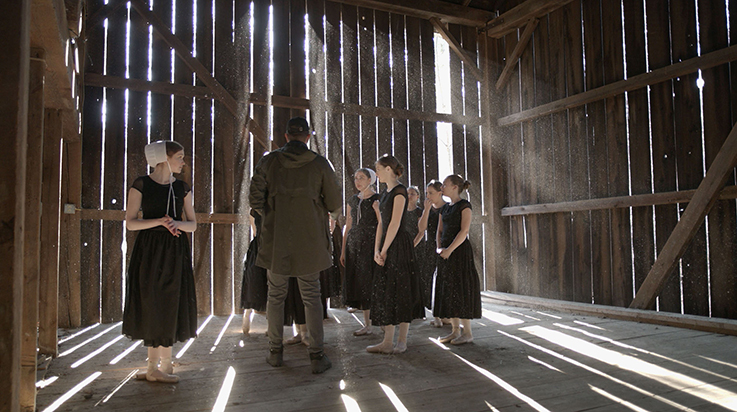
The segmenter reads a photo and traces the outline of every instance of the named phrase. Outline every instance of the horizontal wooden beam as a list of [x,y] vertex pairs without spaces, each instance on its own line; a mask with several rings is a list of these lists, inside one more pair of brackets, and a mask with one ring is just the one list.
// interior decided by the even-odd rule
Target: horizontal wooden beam
[[496,16],[493,12],[481,9],[467,7],[453,3],[437,0],[404,0],[400,1],[392,0],[333,0],[334,2],[352,5],[382,11],[400,14],[424,19],[437,18],[446,23],[450,23],[476,27],[483,27],[487,22]]
[[[200,224],[250,224],[249,216],[241,214],[217,213],[196,213],[197,223]],[[82,209],[78,209],[75,216],[81,220],[125,221],[125,210],[114,210]]]
[[531,120],[536,118],[607,98],[655,84],[692,73],[700,69],[706,69],[737,60],[737,45],[735,45],[709,53],[646,73],[568,97],[507,116],[499,118],[497,122],[499,126],[508,126]]
[[644,281],[637,291],[630,307],[638,309],[648,309],[653,306],[658,295],[662,289],[692,240],[695,234],[704,222],[705,217],[716,202],[720,190],[731,175],[737,161],[737,125],[731,131],[717,154],[703,179],[665,244],[659,253],[656,260]]
[[144,92],[150,91],[154,93],[194,98],[214,98],[213,92],[206,87],[180,84],[176,84],[165,82],[149,81],[137,79],[128,79],[120,77],[107,75],[103,75],[87,72],[84,77],[85,85],[118,89],[126,89]]
[[737,320],[697,316],[618,307],[541,298],[499,292],[483,291],[481,296],[492,303],[536,309],[545,309],[582,315],[602,317],[621,320],[668,326],[731,335],[737,335]]
[[508,79],[512,74],[512,72],[518,61],[528,44],[539,22],[539,19],[535,18],[529,22],[528,22],[523,33],[512,52],[506,61],[505,66],[496,83],[496,89],[499,90],[503,87]]
[[430,122],[439,122],[461,124],[472,126],[477,126],[482,124],[483,118],[465,115],[457,115],[429,112],[423,112],[404,109],[378,107],[344,103],[333,103],[329,105],[329,110],[349,114],[387,118],[405,120],[414,120]]
[[489,37],[500,38],[508,34],[525,25],[529,20],[541,17],[571,2],[573,0],[527,0],[527,1],[511,9],[500,16],[493,19],[483,28]]
[[[518,206],[513,206],[502,208],[501,216],[522,216],[526,215],[585,211],[647,206],[686,203],[690,202],[697,190],[687,190],[685,191],[666,192],[651,194],[643,194],[635,195],[564,202]],[[721,191],[719,195],[719,200],[737,199],[737,186],[728,186]]]

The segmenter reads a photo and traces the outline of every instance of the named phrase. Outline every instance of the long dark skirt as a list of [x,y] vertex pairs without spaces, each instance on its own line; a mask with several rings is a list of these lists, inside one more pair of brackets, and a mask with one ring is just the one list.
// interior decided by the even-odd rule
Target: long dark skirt
[[465,240],[451,255],[448,259],[438,258],[438,263],[433,315],[437,317],[469,319],[480,318],[482,314],[481,307],[480,284],[478,274],[475,266],[472,247],[469,241]]
[[258,253],[258,241],[255,237],[249,245],[244,265],[241,294],[241,309],[252,309],[256,311],[265,311],[268,297],[267,269],[256,266],[255,264]]

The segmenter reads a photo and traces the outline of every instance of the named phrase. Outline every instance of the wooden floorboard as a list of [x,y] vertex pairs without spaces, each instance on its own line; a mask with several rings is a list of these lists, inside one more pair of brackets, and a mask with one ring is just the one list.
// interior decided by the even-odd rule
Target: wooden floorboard
[[[353,316],[342,309],[330,309],[330,319],[325,321],[326,350],[334,367],[323,375],[312,375],[306,349],[303,345],[285,347],[285,367],[273,368],[264,362],[267,345],[265,317],[255,316],[249,337],[240,333],[241,316],[211,318],[196,340],[175,363],[181,382],[172,385],[130,380],[119,386],[133,370],[145,368],[146,349],[140,345],[114,365],[109,362],[134,344],[126,338],[109,343],[120,336],[120,325],[102,324],[68,339],[75,331],[61,330],[60,356],[39,372],[39,380],[59,377],[38,392],[38,411],[42,411],[93,373],[101,374],[56,409],[60,411],[102,410],[109,411],[212,411],[229,367],[236,372],[225,410],[290,411],[389,411],[404,408],[410,411],[458,410],[471,411],[609,411],[632,410],[660,411],[681,410],[712,411],[737,410],[737,337],[691,330],[523,308],[499,306],[484,301],[484,318],[473,321],[475,343],[457,347],[440,345],[434,339],[450,332],[450,327],[434,328],[426,321],[414,321],[410,330],[409,351],[400,355],[375,355],[365,352],[365,347],[382,339],[379,327],[371,336],[353,337],[352,332],[360,327],[361,312]],[[100,352],[79,365],[73,365],[96,351]],[[388,393],[400,400],[401,406],[395,407]],[[174,346],[175,356],[185,346],[181,343]],[[84,342],[76,351],[64,354]],[[360,409],[348,408],[352,402]]]

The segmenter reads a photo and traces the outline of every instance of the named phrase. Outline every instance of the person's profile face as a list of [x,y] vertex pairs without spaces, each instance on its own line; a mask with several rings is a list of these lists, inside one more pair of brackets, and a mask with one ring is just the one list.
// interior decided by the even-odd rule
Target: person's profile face
[[173,154],[172,156],[168,156],[167,159],[171,168],[172,173],[181,173],[183,168],[185,164],[184,157],[184,151],[180,151]]
[[377,162],[375,165],[375,168],[378,180],[383,183],[387,183],[389,179],[393,174],[391,167],[382,165]]
[[410,204],[414,204],[418,202],[419,198],[419,194],[417,191],[413,189],[409,189],[408,192],[408,201]]
[[431,200],[433,203],[437,203],[441,198],[442,196],[441,192],[437,191],[434,187],[431,186],[427,188],[426,193],[427,198]]
[[366,189],[370,184],[370,179],[366,174],[361,171],[357,171],[354,175],[354,183],[356,188],[360,191],[362,191]]
[[442,194],[446,196],[451,197],[454,195],[458,194],[458,186],[453,184],[450,180],[446,178],[443,182],[442,187]]

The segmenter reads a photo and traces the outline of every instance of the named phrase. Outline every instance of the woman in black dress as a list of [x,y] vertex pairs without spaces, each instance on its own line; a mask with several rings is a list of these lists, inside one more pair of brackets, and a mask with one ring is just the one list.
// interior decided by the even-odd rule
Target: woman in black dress
[[[386,184],[387,188],[382,194],[378,207],[381,219],[376,236],[374,259],[377,265],[374,276],[371,305],[371,320],[374,324],[384,326],[384,338],[381,343],[366,347],[369,353],[401,353],[406,351],[409,323],[414,319],[424,317],[424,312],[421,301],[419,281],[415,264],[412,238],[405,228],[404,223],[407,205],[407,189],[397,181],[405,169],[394,156],[384,155],[376,163],[377,174],[381,182]],[[396,324],[400,328],[396,346],[392,345]]]
[[407,189],[408,199],[407,212],[404,223],[405,224],[405,228],[414,241],[418,235],[419,231],[419,220],[423,214],[423,210],[420,206],[420,194],[419,189],[415,186],[409,186]]
[[261,225],[261,216],[252,209],[250,215],[251,225],[254,236],[249,245],[244,264],[242,281],[241,296],[241,307],[244,311],[242,323],[242,330],[245,335],[249,335],[253,311],[260,314],[265,314],[268,291],[267,280],[267,273],[266,269],[259,267],[255,264],[258,253],[259,236]]
[[375,265],[373,259],[376,231],[379,215],[372,206],[374,202],[380,199],[374,190],[376,175],[373,170],[366,168],[361,168],[354,175],[354,183],[359,193],[353,196],[348,200],[346,216],[345,232],[340,263],[345,267],[344,276],[344,293],[346,306],[363,310],[364,326],[353,333],[358,336],[372,333],[371,326],[370,309],[373,273]]
[[[172,141],[159,141],[147,145],[145,152],[147,161],[155,170],[149,175],[137,178],[129,191],[126,213],[126,228],[131,231],[139,231],[134,244],[128,268],[122,333],[133,339],[141,339],[148,348],[148,367],[144,377],[149,381],[172,383],[178,382],[178,377],[173,375],[172,344],[196,337],[197,321],[197,308],[189,239],[181,232],[193,232],[197,225],[193,205],[193,198],[189,185],[174,178],[173,173],[180,173],[184,165],[184,154],[182,145]],[[143,217],[137,218],[140,209]]]
[[[441,343],[450,343],[456,345],[468,343],[473,341],[470,319],[481,317],[481,303],[479,279],[474,260],[472,247],[467,236],[471,225],[472,213],[470,202],[460,197],[461,192],[469,188],[470,183],[457,175],[450,175],[443,182],[443,194],[452,200],[441,209],[441,218],[438,225],[438,244],[440,245],[437,272],[434,315],[443,318],[450,318],[453,329],[450,334],[440,339]],[[462,334],[459,328],[463,325]]]
[[[437,236],[437,229],[440,215],[440,211],[446,203],[443,198],[442,189],[442,183],[436,180],[432,180],[426,187],[426,197],[424,210],[418,224],[420,231],[415,239],[415,244],[418,258],[420,274],[420,280],[423,292],[423,303],[426,308],[432,309],[433,291],[433,283],[437,266],[437,250],[439,247],[436,240]],[[436,316],[432,323],[436,327],[442,327],[443,323],[441,319]]]

